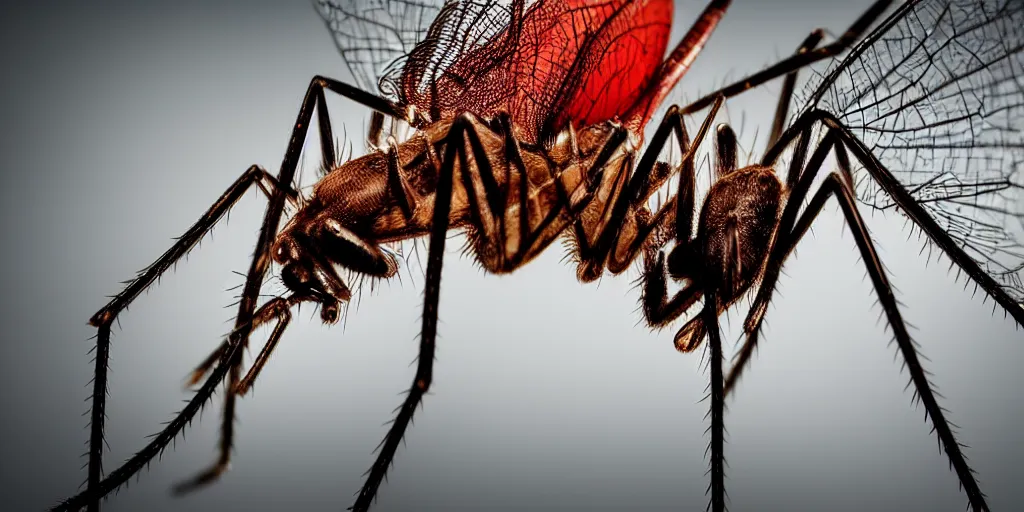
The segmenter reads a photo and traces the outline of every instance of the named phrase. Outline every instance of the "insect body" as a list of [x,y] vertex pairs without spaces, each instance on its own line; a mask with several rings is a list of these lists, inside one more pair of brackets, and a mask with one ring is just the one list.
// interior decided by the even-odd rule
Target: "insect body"
[[[624,141],[618,154],[600,155],[598,150],[610,140],[615,127],[599,125],[549,148],[523,148],[507,133],[496,132],[478,118],[468,116],[465,121],[475,137],[468,145],[466,163],[455,163],[453,173],[466,178],[453,182],[447,223],[453,228],[473,228],[474,251],[483,267],[494,273],[508,272],[528,261],[564,230],[574,211],[588,205],[593,197],[609,197],[621,171],[597,174],[593,171],[622,169],[630,153]],[[297,291],[309,286],[315,259],[304,253],[304,247],[337,248],[326,257],[331,262],[362,273],[389,278],[396,270],[395,261],[374,245],[430,234],[435,209],[438,169],[452,123],[436,123],[398,146],[345,163],[318,183],[313,196],[278,237],[273,254],[281,265],[289,287]],[[497,205],[491,196],[493,190],[508,191]],[[607,162],[602,166],[593,165],[600,156]],[[511,159],[505,156],[508,151],[516,151]]]
[[[56,507],[64,510],[93,506],[142,468],[172,440],[225,379],[228,384],[220,456],[213,466],[179,488],[183,492],[217,479],[229,465],[235,396],[248,391],[290,322],[293,305],[318,303],[322,321],[333,324],[352,293],[336,267],[379,278],[393,277],[399,264],[382,244],[424,236],[429,238],[423,318],[416,375],[354,505],[355,510],[369,509],[407,428],[432,381],[441,274],[447,231],[458,228],[467,232],[472,254],[490,273],[512,273],[563,235],[570,242],[580,281],[594,281],[607,270],[618,274],[639,258],[644,262],[643,307],[646,321],[656,327],[667,325],[703,299],[702,314],[686,322],[674,337],[677,350],[691,351],[708,338],[711,355],[711,509],[724,510],[724,399],[747,362],[743,357],[728,377],[723,374],[718,316],[750,290],[758,290],[746,326],[749,357],[781,266],[828,198],[839,200],[908,367],[915,387],[974,509],[988,508],[918,361],[883,270],[858,213],[850,155],[881,183],[897,180],[848,129],[827,111],[806,111],[783,133],[796,69],[847,49],[889,6],[889,1],[877,1],[836,43],[817,49],[822,34],[812,34],[795,56],[682,109],[670,108],[643,152],[643,128],[707,39],[730,2],[712,1],[667,59],[663,60],[670,2],[522,2],[481,4],[452,2],[440,7],[424,39],[404,54],[404,64],[380,85],[394,92],[390,100],[320,76],[311,81],[278,177],[251,167],[177,244],[91,319],[99,330],[88,489]],[[234,332],[192,373],[192,384],[201,384],[194,399],[144,450],[104,478],[100,473],[106,362],[111,324],[123,308],[201,238],[249,186],[256,184],[271,198],[242,298]],[[700,204],[694,190],[696,150],[707,135],[724,98],[779,76],[788,76],[769,151],[760,165],[737,167],[735,137],[727,126],[716,129],[716,182]],[[392,140],[364,157],[337,164],[324,90],[334,91],[417,128],[407,141]],[[306,200],[292,189],[296,161],[316,109],[324,163],[330,170]],[[257,295],[271,261],[278,263],[288,294],[257,306]],[[241,354],[253,329],[268,323],[276,324],[266,344],[243,376]],[[927,2],[907,2],[867,38],[867,46],[909,18],[907,12]],[[347,27],[360,26],[352,5],[326,2],[320,7]],[[652,213],[648,199],[672,177],[679,176],[677,193]],[[897,185],[888,194],[917,221],[919,204]],[[811,188],[828,154],[833,154],[839,167],[814,194]],[[684,151],[677,168],[657,161],[670,138]],[[712,106],[692,141],[682,115]],[[1019,319],[1019,305],[998,285],[984,288]],[[961,252],[952,256],[972,277],[988,275]],[[795,152],[787,176],[780,180],[779,155],[788,148]],[[945,249],[948,236],[919,219],[927,233]],[[278,233],[284,205],[297,205],[297,212]],[[668,277],[683,282],[682,290],[668,297]],[[417,9],[419,5],[394,2],[380,7]],[[618,73],[631,65],[639,71],[620,81]],[[377,121],[368,138],[379,141],[382,124]],[[827,133],[815,141],[812,134],[823,125]]]

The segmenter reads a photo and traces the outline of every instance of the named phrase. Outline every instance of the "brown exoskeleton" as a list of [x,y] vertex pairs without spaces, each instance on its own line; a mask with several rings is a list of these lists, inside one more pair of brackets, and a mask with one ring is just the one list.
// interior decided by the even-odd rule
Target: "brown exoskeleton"
[[[880,265],[854,205],[848,150],[877,178],[885,180],[887,172],[841,124],[818,111],[802,116],[783,134],[796,68],[842,51],[879,16],[889,2],[879,1],[835,44],[814,50],[822,34],[812,34],[794,57],[682,109],[670,108],[643,152],[643,125],[692,60],[728,2],[715,1],[659,71],[656,82],[623,116],[578,127],[568,122],[546,137],[536,137],[510,113],[467,111],[430,121],[407,108],[327,78],[315,77],[306,94],[278,178],[255,166],[249,169],[169,251],[90,320],[99,328],[88,489],[56,507],[64,511],[93,504],[126,481],[166,447],[226,378],[228,386],[219,457],[212,467],[181,487],[181,491],[212,481],[228,467],[232,443],[234,400],[249,389],[288,325],[292,306],[305,302],[318,303],[324,323],[336,322],[351,293],[336,267],[383,279],[395,275],[399,262],[382,244],[429,236],[423,321],[416,374],[353,508],[368,509],[420,401],[431,385],[442,265],[448,230],[466,231],[472,254],[488,272],[507,273],[523,266],[562,235],[570,240],[580,282],[594,281],[607,270],[617,275],[643,255],[645,319],[654,327],[666,326],[703,298],[703,313],[685,324],[674,337],[677,350],[692,351],[707,337],[711,354],[711,509],[724,510],[723,398],[749,356],[749,349],[725,381],[717,316],[756,286],[757,296],[745,326],[750,341],[755,339],[781,265],[831,195],[838,199],[851,226],[922,401],[974,507],[985,509],[983,498],[927,382]],[[99,468],[110,327],[117,315],[220,219],[240,196],[255,183],[271,198],[243,293],[234,333],[193,372],[191,384],[203,382],[194,398],[148,446],[102,481]],[[783,74],[787,76],[768,154],[760,165],[737,168],[734,136],[727,126],[717,130],[716,182],[703,200],[695,231],[695,154],[725,98]],[[323,89],[329,89],[416,127],[412,138],[338,165]],[[291,187],[298,157],[316,108],[324,162],[329,171],[304,202]],[[280,265],[288,296],[273,298],[257,309],[258,291],[272,260]],[[253,329],[272,321],[277,324],[247,373],[242,375],[242,352]],[[828,153],[834,150],[841,172],[830,174],[801,215],[800,209]],[[678,173],[678,193],[653,212],[647,206],[652,195]],[[682,115],[713,106],[691,144]],[[657,160],[672,134],[684,154],[677,168]],[[784,182],[776,176],[778,154],[795,143],[797,155]],[[813,127],[820,125],[831,129],[804,166]],[[300,207],[280,233],[278,228],[286,200]],[[896,190],[889,193],[909,213],[920,207]],[[668,298],[667,277],[684,282],[683,289]],[[667,258],[662,250],[670,241],[675,244]],[[973,261],[958,261],[968,271]]]

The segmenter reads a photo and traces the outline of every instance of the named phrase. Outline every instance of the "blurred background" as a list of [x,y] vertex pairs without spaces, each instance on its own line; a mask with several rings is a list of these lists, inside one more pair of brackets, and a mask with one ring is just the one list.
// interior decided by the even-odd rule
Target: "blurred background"
[[[313,74],[350,79],[325,26],[307,1],[62,3],[0,6],[2,225],[2,399],[0,490],[5,510],[40,510],[75,492],[83,479],[93,329],[85,321],[126,281],[160,254],[253,162],[276,174],[302,97]],[[484,274],[451,243],[445,265],[435,380],[373,510],[698,510],[706,506],[706,374],[700,353],[680,355],[672,347],[673,329],[652,333],[641,323],[635,270],[588,285],[578,283],[558,244],[525,268],[503,278]],[[728,404],[727,487],[732,510],[963,510],[967,500],[911,394],[850,233],[833,202],[785,268],[757,357]],[[217,484],[184,498],[171,498],[170,487],[213,461],[220,415],[218,398],[163,458],[104,506],[107,511],[340,510],[351,504],[414,370],[422,295],[422,271],[416,265],[354,303],[343,326],[323,327],[312,307],[301,310],[257,383],[255,393],[241,400],[233,469]],[[1019,428],[1024,418],[1024,336],[942,260],[930,262],[902,219],[864,212],[930,371],[994,510],[1024,509]],[[265,201],[251,191],[213,235],[121,316],[113,337],[105,467],[109,472],[143,445],[192,394],[182,388],[186,376],[232,325],[234,296],[248,267]],[[839,35],[871,2],[737,1],[671,99],[681,102],[787,55],[817,26]],[[776,82],[729,102],[721,118],[740,129],[745,147],[759,156],[781,84]],[[337,134],[361,148],[369,111],[334,97],[330,104]],[[673,44],[703,7],[703,1],[677,1]],[[734,354],[746,308],[730,312],[723,324],[727,355]],[[302,174],[312,184],[318,158],[313,136]],[[253,354],[267,334],[255,336]]]

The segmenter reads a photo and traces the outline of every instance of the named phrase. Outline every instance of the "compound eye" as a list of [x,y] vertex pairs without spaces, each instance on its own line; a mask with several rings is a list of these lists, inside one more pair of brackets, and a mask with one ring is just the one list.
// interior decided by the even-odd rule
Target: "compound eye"
[[276,262],[281,263],[285,263],[295,261],[301,257],[297,245],[293,239],[289,237],[281,237],[275,244],[272,254]]
[[295,292],[304,292],[310,290],[311,272],[298,263],[290,263],[282,269],[281,278],[286,287]]

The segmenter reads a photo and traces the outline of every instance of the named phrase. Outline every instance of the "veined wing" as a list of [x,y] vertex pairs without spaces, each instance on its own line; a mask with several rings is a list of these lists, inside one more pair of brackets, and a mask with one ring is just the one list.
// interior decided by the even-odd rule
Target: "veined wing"
[[[1024,189],[1021,168],[1024,163],[1024,2],[1017,0],[913,0],[899,7],[844,59],[836,63],[808,88],[809,96],[802,111],[821,109],[830,112],[851,130],[953,240],[1016,304],[1024,303]],[[896,207],[890,197],[871,179],[862,179],[857,187],[860,202],[884,211]]]
[[316,0],[318,10],[327,24],[342,55],[361,88],[380,92],[402,105],[413,106],[432,120],[449,119],[467,110],[485,118],[508,112],[526,142],[535,142],[542,132],[551,135],[570,123],[582,126],[600,122],[625,113],[661,65],[671,25],[672,0],[447,0],[443,4],[408,1]]
[[509,4],[493,1],[484,8],[475,2],[447,3],[424,40],[407,58],[400,75],[402,101],[427,111],[431,119],[449,119],[466,110],[487,118],[506,111],[521,131],[520,135],[526,142],[534,142],[543,134],[552,135],[572,122],[578,127],[604,121],[626,113],[649,83],[662,63],[670,30],[673,10],[672,0],[554,0],[530,2],[514,0]]
[[382,89],[381,81],[390,65],[408,54],[422,40],[444,4],[445,0],[314,0],[314,6],[328,28],[341,55],[358,86],[368,92],[381,92],[397,101],[396,91]]
[[[478,49],[504,30],[509,24],[513,2],[521,0],[313,0],[314,6],[326,25],[357,86],[367,91],[380,94],[401,106],[413,106],[429,117],[437,111],[433,94],[426,101],[419,95],[409,93],[435,86],[430,80]],[[381,143],[383,133],[401,142],[410,134],[403,124],[382,116],[371,120],[366,148],[375,150]]]
[[[327,26],[343,59],[360,87],[372,92],[379,92],[397,102],[410,102],[409,91],[423,91],[451,66],[485,45],[508,28],[516,0],[314,0],[315,7]],[[519,0],[525,6],[535,2]]]

